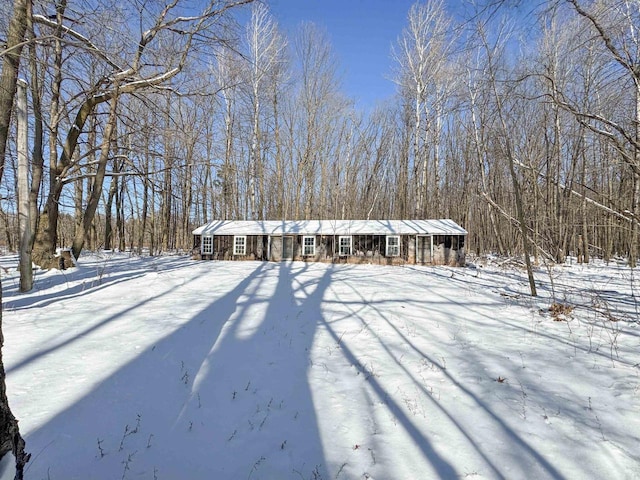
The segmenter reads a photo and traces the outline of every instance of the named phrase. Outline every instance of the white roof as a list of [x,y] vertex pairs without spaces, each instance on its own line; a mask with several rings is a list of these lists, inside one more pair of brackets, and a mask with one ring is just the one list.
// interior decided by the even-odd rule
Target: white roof
[[193,231],[193,235],[285,235],[289,234],[302,235],[408,235],[416,234],[431,235],[467,235],[467,231],[452,220],[448,219],[438,220],[323,220],[257,221],[213,221],[199,227]]

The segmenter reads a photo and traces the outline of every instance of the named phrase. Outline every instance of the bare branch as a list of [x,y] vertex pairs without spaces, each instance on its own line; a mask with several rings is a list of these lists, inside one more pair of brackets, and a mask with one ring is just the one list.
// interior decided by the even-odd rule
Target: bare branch
[[86,46],[88,50],[104,60],[108,64],[112,67],[120,71],[123,69],[114,62],[99,48],[95,45],[85,36],[70,27],[62,25],[58,25],[58,23],[40,14],[33,15],[33,20],[37,23],[53,28],[61,28],[62,32],[68,34]]
[[632,74],[636,79],[639,73],[635,70],[633,62],[630,58],[625,58],[615,46],[611,38],[607,33],[604,28],[594,15],[591,14],[581,7],[577,0],[566,0],[575,7],[574,8],[579,15],[587,19],[593,26],[597,30],[598,34],[603,41],[606,47],[618,63]]
[[596,201],[560,182],[554,179],[549,177],[541,172],[537,171],[532,167],[516,160],[516,164],[521,167],[533,171],[538,177],[546,179],[550,181],[565,191],[606,212],[622,220],[640,225],[640,219],[635,218],[632,212],[625,210],[625,212],[621,213]]

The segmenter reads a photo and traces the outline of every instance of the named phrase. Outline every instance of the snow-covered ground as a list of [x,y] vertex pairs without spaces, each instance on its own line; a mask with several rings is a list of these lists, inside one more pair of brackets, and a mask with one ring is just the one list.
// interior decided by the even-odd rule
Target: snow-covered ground
[[[473,268],[360,266],[294,263],[196,262],[184,257],[141,258],[110,254],[83,257],[77,269],[38,273],[33,292],[19,294],[15,257],[1,257],[4,308],[5,358],[10,403],[32,456],[25,478],[36,480],[103,479],[243,479],[513,479],[640,479],[640,278],[625,266],[599,264],[540,267],[537,273],[539,298],[530,298],[523,270],[494,260]],[[556,322],[549,309],[553,302],[574,307]]]

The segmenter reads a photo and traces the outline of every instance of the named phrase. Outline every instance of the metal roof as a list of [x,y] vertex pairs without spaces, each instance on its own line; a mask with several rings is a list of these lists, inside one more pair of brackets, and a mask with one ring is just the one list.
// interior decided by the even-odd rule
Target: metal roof
[[439,219],[437,220],[315,220],[261,221],[212,221],[193,230],[193,235],[338,235],[411,235],[415,234],[426,235],[467,235],[467,231],[451,219]]

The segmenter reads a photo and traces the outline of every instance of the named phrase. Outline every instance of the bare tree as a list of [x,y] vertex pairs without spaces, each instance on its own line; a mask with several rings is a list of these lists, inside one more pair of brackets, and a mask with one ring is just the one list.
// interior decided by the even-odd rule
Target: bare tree
[[319,192],[333,192],[332,186],[326,183],[322,186],[322,181],[327,179],[328,171],[324,162],[329,160],[331,148],[337,148],[335,133],[336,123],[344,113],[348,113],[347,103],[339,91],[340,85],[336,69],[337,64],[330,41],[325,31],[311,23],[305,23],[300,27],[295,44],[295,50],[299,64],[299,92],[296,98],[296,110],[291,132],[294,136],[294,150],[291,157],[296,180],[294,205],[296,210],[293,217],[309,219],[314,216],[329,216],[329,210],[319,205]]
[[248,48],[249,76],[251,115],[251,140],[249,156],[249,210],[252,218],[264,219],[264,209],[259,207],[258,203],[263,204],[263,199],[257,197],[265,194],[260,185],[264,185],[263,175],[258,174],[265,168],[261,163],[263,146],[261,145],[263,133],[261,125],[262,107],[262,98],[268,91],[265,82],[273,71],[277,71],[278,63],[282,62],[282,54],[286,46],[283,36],[279,33],[277,25],[264,4],[256,2],[252,9],[252,15],[247,27],[245,40]]
[[241,80],[240,73],[239,59],[231,49],[219,48],[214,53],[217,63],[211,68],[223,101],[224,115],[224,144],[223,163],[219,168],[219,173],[222,190],[222,202],[223,206],[222,219],[239,218],[237,179],[237,167],[233,161],[237,115],[238,91]]
[[[433,177],[434,196],[437,202],[439,196],[437,192],[438,184],[437,170],[438,162],[438,144],[441,126],[444,96],[443,77],[447,58],[450,53],[450,19],[446,16],[443,0],[437,0],[424,3],[417,3],[412,6],[408,15],[408,24],[398,41],[398,45],[393,51],[393,56],[399,66],[395,81],[400,87],[401,95],[406,95],[413,104],[413,130],[412,153],[416,178],[416,194],[414,215],[420,217],[426,214],[428,181],[430,170]],[[430,166],[429,138],[435,146],[432,168]]]
[[[213,1],[196,16],[184,16],[179,13],[179,1],[177,0],[158,11],[154,19],[150,20],[151,26],[140,33],[140,38],[127,67],[119,66],[120,62],[110,58],[108,54],[91,43],[87,37],[64,25],[64,16],[58,11],[57,21],[53,21],[43,16],[35,16],[36,21],[57,31],[62,35],[71,37],[85,46],[92,55],[97,53],[104,65],[105,75],[100,77],[84,95],[84,100],[77,110],[57,161],[51,161],[51,183],[34,256],[40,265],[50,266],[57,240],[57,229],[58,207],[63,188],[69,181],[68,174],[76,168],[72,158],[87,119],[94,113],[97,106],[110,101],[115,96],[152,89],[167,84],[183,70],[194,41],[208,29],[216,28],[214,20],[221,17],[231,8],[248,3],[252,0],[225,1],[225,2]],[[173,38],[168,44],[173,48],[171,52],[165,52],[164,60],[160,62],[157,58],[147,63],[145,55],[159,56],[163,53],[152,48],[156,38]],[[150,66],[164,64],[163,68]]]
[[467,72],[468,78],[468,103],[470,127],[473,133],[473,154],[478,166],[477,170],[479,178],[478,190],[480,194],[485,201],[488,209],[488,217],[492,235],[496,242],[497,251],[502,254],[506,253],[496,215],[495,202],[491,200],[492,194],[490,190],[491,183],[489,182],[487,172],[489,165],[487,142],[487,131],[490,126],[488,119],[488,100],[486,96],[482,97],[480,82],[484,80],[484,74],[480,74],[480,64],[484,62],[484,57],[475,59],[475,69],[469,68]]
[[[522,191],[516,171],[517,160],[512,138],[508,128],[503,96],[509,96],[498,88],[497,54],[504,45],[490,46],[483,28],[479,28],[478,33],[484,45],[487,61],[489,86],[494,97],[497,118],[499,122],[500,145],[508,164],[508,170],[512,184],[516,207],[518,225],[523,247],[523,251],[531,295],[537,296],[536,287],[530,258],[532,249],[525,218],[524,202],[522,196]],[[504,86],[507,82],[501,82]]]
[[601,111],[595,110],[584,110],[559,94],[556,98],[562,106],[572,112],[582,124],[611,142],[631,172],[631,189],[630,202],[625,214],[630,217],[629,247],[628,254],[630,266],[635,267],[637,263],[638,253],[640,210],[640,26],[640,4],[636,1],[621,0],[614,2],[594,2],[588,6],[577,0],[566,0],[580,17],[582,17],[595,36],[599,44],[608,54],[610,61],[606,68],[608,72],[622,84],[627,81],[630,88],[632,121],[628,122],[621,118],[612,117]]
[[117,116],[118,95],[117,92],[111,97],[109,116],[102,142],[100,154],[87,205],[83,214],[82,229],[76,231],[76,235],[73,241],[72,252],[75,258],[79,258],[81,252],[84,246],[85,241],[88,237],[102,191],[111,145],[116,128]]
[[27,130],[28,130],[27,109],[27,83],[20,78],[17,87],[16,116],[17,120],[17,135],[18,177],[17,181],[18,201],[18,210],[20,237],[20,290],[24,292],[31,290],[33,285],[33,277],[31,248],[33,232],[31,218],[30,193],[28,173],[29,167]]

